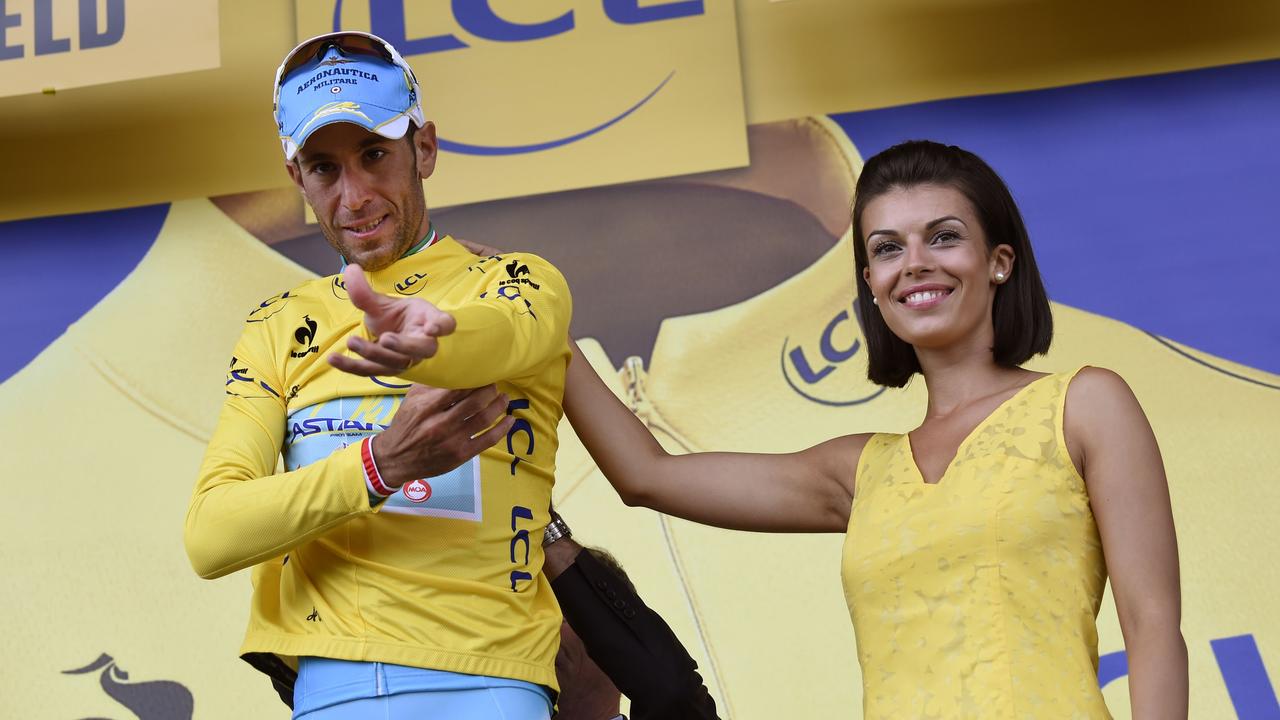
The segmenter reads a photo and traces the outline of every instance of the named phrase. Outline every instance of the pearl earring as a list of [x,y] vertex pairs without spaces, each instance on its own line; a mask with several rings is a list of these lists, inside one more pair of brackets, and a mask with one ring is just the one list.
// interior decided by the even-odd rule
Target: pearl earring
[[874,303],[872,304],[878,305],[878,298],[873,297],[872,302]]
[[995,279],[997,283],[1004,282],[1006,275],[1002,272],[997,272],[995,275]]

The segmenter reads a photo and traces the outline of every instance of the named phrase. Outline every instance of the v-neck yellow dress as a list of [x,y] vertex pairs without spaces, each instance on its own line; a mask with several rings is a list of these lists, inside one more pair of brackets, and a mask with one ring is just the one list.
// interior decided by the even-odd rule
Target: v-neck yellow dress
[[907,434],[876,434],[862,451],[842,561],[843,587],[853,620],[864,686],[864,718],[1110,718],[1097,682],[1098,649],[1095,623],[1107,577],[1101,544],[1084,482],[1068,455],[1063,433],[1064,402],[1068,384],[1077,371],[1040,377],[1010,397],[968,435],[937,484],[926,484],[914,460]]

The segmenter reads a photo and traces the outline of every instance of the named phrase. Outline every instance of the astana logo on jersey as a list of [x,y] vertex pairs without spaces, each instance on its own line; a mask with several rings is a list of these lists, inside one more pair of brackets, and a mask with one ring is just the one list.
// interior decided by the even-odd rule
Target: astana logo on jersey
[[[290,414],[287,422],[284,453],[285,465],[288,470],[294,470],[322,459],[335,451],[354,444],[387,428],[402,400],[400,395],[337,398],[300,409]],[[410,481],[384,503],[382,512],[477,521],[482,519],[481,507],[480,462],[477,456],[456,469],[439,476]]]

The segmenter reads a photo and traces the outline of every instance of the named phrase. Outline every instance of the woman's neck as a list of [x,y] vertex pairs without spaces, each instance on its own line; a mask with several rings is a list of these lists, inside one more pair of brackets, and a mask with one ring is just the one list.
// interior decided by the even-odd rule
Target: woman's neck
[[973,346],[940,350],[916,350],[926,385],[928,399],[926,418],[942,417],[977,400],[1021,384],[1028,371],[1016,367],[1008,368],[995,363],[989,344],[980,341]]

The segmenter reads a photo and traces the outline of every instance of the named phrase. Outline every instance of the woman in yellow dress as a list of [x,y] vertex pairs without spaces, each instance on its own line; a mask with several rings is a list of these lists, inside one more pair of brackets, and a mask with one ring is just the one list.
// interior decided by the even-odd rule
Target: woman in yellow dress
[[[841,574],[858,644],[865,718],[1109,718],[1097,680],[1098,653],[1095,621],[1109,574],[1128,656],[1132,718],[1187,717],[1187,655],[1181,631],[1178,557],[1170,501],[1160,453],[1146,416],[1123,378],[1093,366],[1053,375],[1027,371],[1019,365],[1048,349],[1053,334],[1050,307],[1020,214],[1005,184],[980,158],[958,148],[920,141],[892,147],[867,161],[856,186],[853,218],[859,317],[866,338],[871,381],[900,388],[919,372],[928,390],[924,422],[909,434],[852,434],[791,454],[715,453],[669,455],[576,351],[568,373],[564,407],[581,440],[625,502],[720,528],[775,532],[845,532]],[[431,342],[408,327],[381,337],[375,358],[392,367],[430,354]]]
[[859,646],[865,718],[1109,718],[1097,680],[1096,618],[1109,573],[1128,656],[1133,718],[1177,718],[1187,714],[1187,659],[1180,627],[1180,594],[1176,540],[1162,460],[1148,421],[1127,384],[1116,373],[1092,367],[1047,376],[1018,366],[1050,346],[1053,320],[1024,225],[1008,189],[993,170],[970,152],[929,142],[911,142],[887,150],[867,161],[856,187],[853,222],[860,319],[867,342],[870,379],[897,388],[920,372],[929,391],[925,420],[909,434],[850,434],[794,454],[703,453],[671,456],[611,393],[579,354],[571,364],[564,405],[577,433],[625,502],[702,523],[743,530],[786,532],[846,532],[841,572]]

